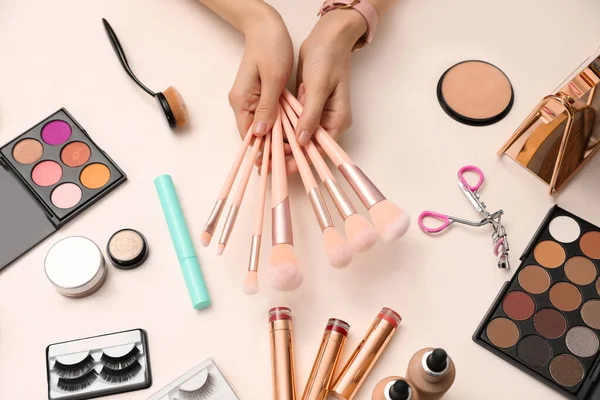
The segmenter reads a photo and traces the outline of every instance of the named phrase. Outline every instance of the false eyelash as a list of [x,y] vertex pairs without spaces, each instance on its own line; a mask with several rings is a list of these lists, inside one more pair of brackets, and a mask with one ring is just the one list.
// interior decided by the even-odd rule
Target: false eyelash
[[57,360],[53,366],[53,370],[59,377],[64,378],[77,378],[88,373],[94,366],[95,361],[91,355],[88,355],[85,359],[75,364],[63,364]]
[[93,369],[87,373],[83,375],[73,379],[61,378],[58,379],[57,387],[62,390],[68,392],[75,392],[83,390],[91,386],[96,380],[99,374]]
[[208,373],[207,378],[203,386],[195,390],[191,391],[187,391],[180,388],[178,394],[180,400],[208,400],[212,394],[214,394],[216,387],[216,380],[212,374]]
[[118,384],[126,382],[134,378],[141,372],[142,368],[141,364],[137,360],[135,363],[128,366],[119,370],[112,369],[107,367],[103,367],[100,373],[100,377],[105,381],[112,384]]
[[133,364],[140,358],[141,354],[137,346],[134,346],[132,350],[123,356],[119,357],[112,357],[107,355],[103,353],[101,357],[101,361],[103,365],[113,370],[119,370],[128,367]]

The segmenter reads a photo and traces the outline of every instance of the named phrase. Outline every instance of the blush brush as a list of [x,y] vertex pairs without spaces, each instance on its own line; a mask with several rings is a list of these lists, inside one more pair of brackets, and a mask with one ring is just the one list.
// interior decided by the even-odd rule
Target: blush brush
[[172,86],[168,87],[164,92],[155,92],[150,89],[139,80],[133,72],[129,64],[124,51],[116,34],[107,20],[103,18],[102,21],[110,42],[121,64],[126,72],[135,83],[142,89],[151,96],[155,98],[163,111],[169,125],[172,129],[184,126],[188,123],[188,112],[182,97],[178,91]]
[[[368,211],[375,226],[378,230],[384,242],[389,243],[399,239],[406,233],[410,226],[410,217],[406,212],[394,203],[388,200],[362,170],[358,167],[341,147],[322,127],[318,125],[314,138],[321,146],[352,188]],[[304,108],[297,99],[288,90],[284,88],[283,97],[289,107],[286,112],[292,112],[300,116]]]
[[282,108],[280,106],[280,116],[287,139],[290,146],[306,191],[314,213],[323,234],[324,246],[326,254],[330,264],[336,268],[342,268],[347,266],[352,260],[352,252],[346,239],[335,229],[334,224],[327,206],[304,154],[296,139],[294,130]]

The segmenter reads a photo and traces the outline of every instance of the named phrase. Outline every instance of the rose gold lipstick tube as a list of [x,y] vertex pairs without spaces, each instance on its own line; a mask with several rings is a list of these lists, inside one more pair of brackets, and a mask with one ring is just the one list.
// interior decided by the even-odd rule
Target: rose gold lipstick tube
[[273,399],[280,400],[296,400],[294,362],[292,332],[292,324],[291,309],[284,307],[274,307],[269,312],[269,320],[272,366]]
[[355,396],[363,382],[386,347],[401,321],[401,317],[394,310],[387,308],[383,308],[375,319],[364,338],[363,338],[335,381],[335,382],[329,395],[336,399],[343,400],[352,400]]
[[328,321],[321,344],[305,389],[301,400],[325,400],[332,381],[333,376],[344,347],[350,326],[350,325],[341,320],[332,318]]

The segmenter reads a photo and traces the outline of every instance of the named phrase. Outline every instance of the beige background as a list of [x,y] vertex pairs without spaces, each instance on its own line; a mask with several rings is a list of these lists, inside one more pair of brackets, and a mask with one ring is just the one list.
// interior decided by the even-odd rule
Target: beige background
[[[214,357],[245,400],[271,398],[267,308],[280,304],[293,307],[298,391],[304,388],[327,318],[340,317],[353,325],[346,353],[351,352],[382,305],[396,309],[405,318],[400,330],[356,399],[367,400],[377,380],[389,375],[404,375],[409,358],[420,348],[431,345],[446,347],[458,366],[458,379],[446,399],[560,399],[559,395],[472,342],[471,336],[505,280],[513,274],[496,270],[488,230],[457,227],[437,238],[428,237],[415,226],[399,244],[379,247],[357,258],[349,269],[337,272],[326,264],[316,225],[297,178],[291,184],[298,254],[307,271],[303,288],[285,296],[268,289],[265,267],[261,273],[262,293],[250,299],[242,293],[254,206],[255,176],[225,256],[217,258],[214,248],[200,250],[199,235],[239,143],[227,98],[244,46],[242,37],[193,0],[78,1],[74,0],[4,0],[0,2],[0,141],[5,143],[64,105],[129,176],[130,181],[6,270],[0,275],[0,399],[41,399],[46,397],[44,347],[54,342],[132,328],[145,328],[149,333],[154,384],[148,391],[119,395],[119,399],[144,399],[207,357]],[[456,187],[455,173],[463,164],[476,164],[487,174],[482,196],[491,209],[503,208],[513,252],[511,259],[515,270],[521,253],[553,201],[599,225],[600,157],[596,158],[556,200],[546,197],[547,188],[514,163],[494,154],[540,97],[550,92],[600,44],[600,3],[595,0],[565,1],[402,0],[382,21],[374,44],[352,58],[354,124],[342,143],[385,193],[414,216],[426,208],[475,219],[479,217]],[[147,235],[153,254],[145,266],[133,272],[110,268],[109,280],[100,292],[86,299],[72,300],[58,295],[43,274],[43,258],[52,244],[68,235],[85,235],[103,247],[111,234],[122,227],[135,227]],[[466,127],[451,120],[439,107],[434,93],[438,78],[451,64],[474,57],[498,64],[512,80],[516,93],[514,109],[504,121],[486,128]],[[195,239],[213,301],[212,309],[200,312],[192,310],[154,188],[152,179],[160,173],[172,173]],[[101,16],[112,22],[140,79],[158,91],[174,84],[183,93],[191,113],[192,126],[186,133],[172,134],[153,100],[135,86],[123,72],[103,31]],[[313,25],[319,1],[273,0],[288,24],[297,50]]]

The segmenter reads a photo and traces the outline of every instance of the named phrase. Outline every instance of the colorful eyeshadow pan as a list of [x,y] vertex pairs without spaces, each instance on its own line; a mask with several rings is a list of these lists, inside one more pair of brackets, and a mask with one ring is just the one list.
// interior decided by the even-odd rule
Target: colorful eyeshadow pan
[[550,301],[559,310],[568,312],[576,310],[581,305],[582,297],[578,288],[572,284],[565,282],[559,282],[550,289]]
[[533,315],[535,308],[533,300],[530,296],[522,292],[515,291],[507,294],[503,302],[503,308],[505,313],[514,320],[521,321],[529,319]]
[[566,354],[561,354],[553,359],[550,364],[550,373],[553,379],[562,386],[569,387],[575,386],[583,380],[584,374],[584,370],[582,364],[573,356]]
[[81,200],[82,194],[80,187],[72,183],[63,183],[55,188],[52,193],[51,198],[53,204],[57,207],[61,209],[67,209],[75,207],[79,202]]
[[42,129],[41,136],[45,143],[53,146],[57,146],[63,144],[70,138],[72,131],[70,124],[62,120],[55,120],[47,123]]
[[553,238],[560,242],[565,243],[570,243],[575,241],[579,238],[580,234],[580,229],[579,225],[573,218],[566,216],[559,216],[552,220],[549,226],[549,231]]
[[577,326],[572,328],[567,332],[565,340],[568,348],[574,355],[585,358],[594,356],[598,351],[600,344],[597,335],[589,328],[581,326]]
[[110,171],[106,165],[97,163],[88,165],[84,168],[80,176],[81,182],[86,188],[91,189],[98,189],[102,187],[109,181],[110,177]]
[[90,159],[91,153],[89,146],[82,142],[72,142],[63,147],[61,154],[61,159],[63,163],[69,167],[73,168],[82,166]]
[[519,283],[523,289],[532,294],[540,294],[545,292],[549,289],[551,282],[550,276],[543,268],[534,265],[530,265],[522,269],[518,276]]
[[578,285],[587,285],[595,281],[597,275],[597,271],[595,266],[593,262],[589,259],[585,257],[576,256],[569,259],[566,263],[564,268],[567,278],[572,282]]
[[550,361],[552,354],[550,345],[543,339],[538,336],[532,335],[524,338],[520,341],[517,348],[517,352],[520,358],[527,364],[533,367],[540,367],[546,364]]
[[583,235],[580,240],[580,246],[583,253],[588,257],[596,260],[600,259],[600,231],[592,231],[594,232],[589,232]]
[[589,300],[582,306],[581,311],[581,316],[584,322],[589,326],[594,329],[600,330],[600,300]]
[[550,269],[557,268],[563,264],[565,260],[565,252],[561,245],[556,242],[552,241],[543,241],[536,246],[534,250],[534,256],[537,262],[542,266]]
[[61,179],[62,175],[62,167],[56,162],[47,160],[39,163],[33,168],[31,175],[32,179],[36,184],[40,186],[45,187],[51,186],[57,183]]
[[34,139],[23,139],[14,146],[12,154],[14,159],[19,163],[24,165],[33,164],[41,158],[43,154],[43,148],[42,144],[38,141]]
[[534,317],[534,327],[537,333],[548,339],[556,339],[562,336],[566,332],[567,324],[564,316],[559,312],[551,308],[539,310]]
[[509,319],[503,318],[497,318],[488,324],[486,332],[488,339],[495,345],[500,348],[509,348],[513,346],[518,342],[520,334],[517,325]]

